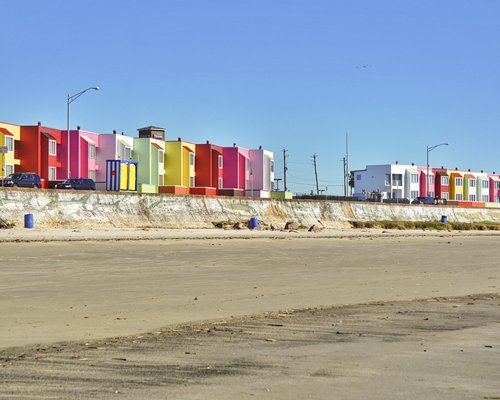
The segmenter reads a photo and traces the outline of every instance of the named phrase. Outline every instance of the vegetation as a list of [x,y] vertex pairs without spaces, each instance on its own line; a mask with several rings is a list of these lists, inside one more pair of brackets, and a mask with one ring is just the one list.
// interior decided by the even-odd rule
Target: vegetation
[[445,230],[449,231],[456,230],[500,230],[500,223],[488,222],[473,222],[469,223],[461,222],[452,222],[442,223],[438,221],[349,221],[352,227],[360,229],[365,228],[372,229],[386,229],[413,230],[417,229],[428,230]]

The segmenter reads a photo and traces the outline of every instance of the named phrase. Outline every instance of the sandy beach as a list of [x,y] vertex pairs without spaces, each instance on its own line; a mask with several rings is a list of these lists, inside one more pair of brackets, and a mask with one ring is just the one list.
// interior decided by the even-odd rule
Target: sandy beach
[[[78,238],[52,231],[53,238],[13,237],[1,243],[0,313],[0,398],[91,398],[107,398],[118,394],[123,398],[233,398],[237,397],[300,398],[332,398],[330,390],[335,386],[339,398],[359,398],[370,393],[370,398],[409,398],[477,398],[481,396],[500,396],[500,386],[496,378],[500,373],[499,299],[500,277],[497,247],[500,237],[494,233],[471,234],[440,232],[356,232],[352,230],[321,235],[270,233],[237,233],[201,239],[196,232],[161,233],[126,233],[142,235],[139,240],[114,240],[99,233]],[[451,349],[460,348],[468,354],[470,365],[487,364],[487,371],[473,373]],[[432,343],[432,357],[422,358],[420,341]],[[98,372],[98,365],[105,369],[102,380],[91,384],[87,377]],[[363,336],[366,318],[377,333]],[[432,380],[426,371],[428,361],[435,370]],[[185,365],[199,372],[180,374]],[[50,382],[39,391],[35,390],[41,380]],[[399,392],[387,386],[392,379]],[[421,327],[425,317],[434,322]],[[339,340],[348,329],[349,340]],[[480,303],[478,314],[469,312]]]

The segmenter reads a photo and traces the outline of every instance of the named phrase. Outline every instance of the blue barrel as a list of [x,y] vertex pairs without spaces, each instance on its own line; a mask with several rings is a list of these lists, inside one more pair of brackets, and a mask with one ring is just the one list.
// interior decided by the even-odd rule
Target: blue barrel
[[258,219],[254,217],[250,219],[249,225],[250,229],[255,229],[259,227],[258,220]]
[[30,228],[30,229],[34,227],[34,219],[33,214],[25,214],[24,217],[24,227],[26,228]]
[[441,216],[441,223],[447,223],[447,216],[443,216],[445,215]]

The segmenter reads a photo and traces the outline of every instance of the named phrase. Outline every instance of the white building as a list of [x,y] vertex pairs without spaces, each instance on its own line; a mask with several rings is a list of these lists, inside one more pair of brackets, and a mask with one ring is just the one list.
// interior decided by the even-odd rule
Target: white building
[[363,170],[358,170],[354,171],[354,196],[361,199],[365,199],[375,192],[381,193],[381,199],[394,199],[411,198],[410,194],[418,194],[419,188],[419,177],[417,167],[412,165],[388,164],[383,165],[369,165]]

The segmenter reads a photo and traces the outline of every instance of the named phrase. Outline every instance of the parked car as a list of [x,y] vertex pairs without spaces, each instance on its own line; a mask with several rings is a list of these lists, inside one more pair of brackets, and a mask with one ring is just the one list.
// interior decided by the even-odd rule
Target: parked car
[[57,189],[64,189],[85,190],[96,190],[95,182],[91,179],[87,178],[72,178],[56,184],[55,187]]
[[41,188],[41,179],[39,175],[35,173],[14,173],[7,176],[3,181],[3,187],[24,187],[37,188]]
[[428,197],[417,197],[417,198],[413,200],[411,204],[432,204],[432,205],[436,204],[435,198],[427,196]]

